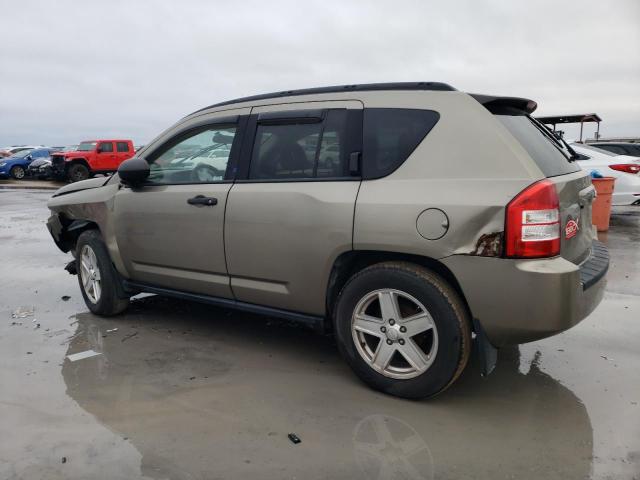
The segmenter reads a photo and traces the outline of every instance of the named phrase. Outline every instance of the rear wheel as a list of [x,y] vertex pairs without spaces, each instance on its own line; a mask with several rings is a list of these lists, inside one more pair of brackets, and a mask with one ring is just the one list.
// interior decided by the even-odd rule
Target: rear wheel
[[471,334],[469,318],[461,298],[442,278],[419,266],[401,262],[387,262],[366,268],[350,279],[339,296],[335,311],[336,333],[340,350],[357,375],[367,384],[386,393],[407,398],[420,398],[432,396],[446,389],[459,377],[467,363],[471,349]]
[[75,163],[70,166],[68,170],[68,176],[71,181],[74,182],[85,180],[89,178],[90,172],[86,165],[79,163]]
[[76,259],[79,285],[87,307],[94,313],[107,316],[118,314],[127,308],[130,299],[118,297],[116,285],[119,280],[99,232],[95,230],[89,230],[82,233],[78,239],[76,247]]
[[25,176],[25,170],[22,166],[18,165],[14,165],[10,170],[10,174],[12,178],[17,179],[23,179]]

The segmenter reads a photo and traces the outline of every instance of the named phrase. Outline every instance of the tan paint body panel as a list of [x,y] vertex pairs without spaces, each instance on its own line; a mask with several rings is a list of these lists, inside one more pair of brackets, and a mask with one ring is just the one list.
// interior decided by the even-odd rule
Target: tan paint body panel
[[[164,287],[227,298],[232,298],[224,256],[224,209],[231,183],[221,184],[179,185],[153,186],[137,190],[122,188],[115,197],[116,218],[114,218],[116,238],[126,270],[132,280]],[[197,195],[203,195],[218,198],[218,204],[212,207],[188,205],[187,200]]]
[[238,300],[307,313],[321,315],[325,313],[326,286],[331,268],[338,255],[352,249],[353,209],[360,181],[330,182],[236,183],[230,193],[227,210],[227,221],[225,235],[228,264],[233,292]]

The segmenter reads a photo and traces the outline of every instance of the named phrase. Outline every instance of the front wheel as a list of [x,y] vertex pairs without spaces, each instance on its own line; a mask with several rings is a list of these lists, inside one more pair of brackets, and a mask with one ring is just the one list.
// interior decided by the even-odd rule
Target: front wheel
[[471,348],[471,329],[467,311],[460,297],[450,285],[434,273],[417,265],[403,262],[386,262],[369,267],[354,275],[347,283],[340,294],[335,311],[336,334],[340,351],[357,375],[368,385],[383,392],[406,398],[422,398],[436,395],[450,386],[461,374],[469,359]]
[[108,316],[120,313],[127,308],[130,299],[118,297],[116,285],[119,280],[110,259],[109,255],[98,231],[94,230],[89,230],[84,232],[79,236],[76,247],[76,259],[79,284],[85,303],[91,312],[101,315]]
[[18,165],[11,167],[10,173],[11,177],[19,180],[24,178],[25,176],[25,170],[22,166]]
[[80,181],[88,179],[90,175],[90,171],[84,164],[80,163],[75,163],[70,166],[68,172],[68,176],[71,181],[74,182]]

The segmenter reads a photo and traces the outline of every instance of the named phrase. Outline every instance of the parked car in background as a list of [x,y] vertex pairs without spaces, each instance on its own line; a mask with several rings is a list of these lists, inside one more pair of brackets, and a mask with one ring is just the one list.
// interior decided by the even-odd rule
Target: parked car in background
[[132,140],[94,140],[81,142],[75,151],[58,152],[52,156],[52,168],[54,176],[61,179],[68,179],[73,182],[87,179],[96,174],[114,173],[122,162],[132,157],[135,153]]
[[615,177],[614,191],[612,195],[612,205],[618,206],[629,205],[640,205],[640,158],[624,155],[619,155],[596,147],[592,144],[587,145],[578,143],[572,143],[571,148],[578,154],[577,162],[586,172],[596,171],[606,177]]
[[15,179],[21,179],[26,176],[28,167],[34,160],[42,158],[49,158],[52,152],[49,148],[35,148],[37,149],[22,150],[9,157],[6,157],[0,160],[0,177],[11,177]]
[[47,179],[52,177],[51,157],[37,159],[31,162],[27,169],[27,176],[34,178],[41,179]]
[[631,156],[640,157],[640,144],[635,143],[617,142],[595,142],[588,144],[589,146],[608,151],[615,154],[620,155],[627,155]]
[[36,148],[40,148],[44,147],[42,145],[38,146],[26,146],[22,145],[24,146],[16,146],[6,147],[2,149],[1,150],[3,156],[7,157],[24,150],[31,150]]
[[537,105],[529,99],[466,94],[439,82],[340,86],[262,95],[212,105],[182,119],[118,168],[118,175],[68,185],[57,191],[49,202],[48,227],[58,248],[75,255],[67,270],[78,273],[79,288],[91,313],[110,316],[126,310],[131,295],[149,292],[282,317],[334,332],[340,352],[362,381],[386,393],[411,398],[432,396],[448,388],[462,373],[472,352],[473,332],[482,370],[488,374],[495,364],[496,347],[533,341],[571,328],[594,310],[603,297],[609,260],[607,250],[594,236],[591,213],[595,190],[588,175],[573,160],[571,152],[530,115]]

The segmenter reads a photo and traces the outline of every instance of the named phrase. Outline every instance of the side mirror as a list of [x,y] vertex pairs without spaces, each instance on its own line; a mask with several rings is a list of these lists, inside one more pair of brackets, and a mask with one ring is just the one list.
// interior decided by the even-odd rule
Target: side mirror
[[102,151],[101,147],[99,146],[97,147],[96,148],[96,153],[101,153]]
[[150,168],[148,163],[142,158],[134,157],[125,161],[119,166],[118,171],[119,177],[123,184],[130,186],[135,186],[144,182],[148,177],[150,173]]
[[33,158],[31,154],[28,154],[25,158],[26,160],[31,161],[33,160]]

